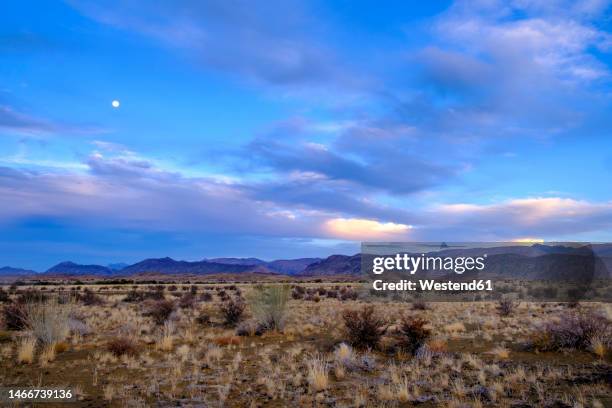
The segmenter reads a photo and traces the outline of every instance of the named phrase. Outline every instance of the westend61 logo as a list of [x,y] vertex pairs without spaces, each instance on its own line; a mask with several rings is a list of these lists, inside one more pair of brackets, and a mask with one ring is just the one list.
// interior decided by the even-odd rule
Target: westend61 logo
[[387,270],[405,271],[412,275],[421,270],[429,271],[433,270],[444,271],[451,271],[457,274],[462,274],[467,271],[482,271],[485,267],[485,260],[488,254],[478,257],[456,257],[426,256],[424,253],[419,256],[413,256],[406,254],[397,254],[393,256],[374,257],[372,270],[374,274],[381,274]]
[[612,244],[572,243],[532,243],[516,242],[460,243],[411,242],[391,243],[362,243],[361,260],[362,275],[368,281],[367,292],[373,296],[387,296],[419,299],[429,301],[457,301],[492,300],[509,297],[519,300],[550,301],[607,300],[609,291],[598,290],[612,285]]

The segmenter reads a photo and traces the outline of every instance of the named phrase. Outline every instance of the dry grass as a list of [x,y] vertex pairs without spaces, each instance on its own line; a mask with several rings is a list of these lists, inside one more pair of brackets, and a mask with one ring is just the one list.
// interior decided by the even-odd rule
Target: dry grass
[[327,389],[329,384],[328,369],[328,364],[322,356],[318,355],[313,357],[307,361],[308,381],[312,390],[315,392],[318,392]]
[[17,362],[23,364],[32,364],[34,360],[34,354],[37,341],[35,338],[30,337],[23,340],[20,344],[18,349],[17,358]]
[[174,337],[173,332],[174,328],[172,324],[167,321],[164,325],[163,329],[156,345],[157,349],[163,351],[172,351],[174,343]]
[[[29,351],[25,344],[28,338],[24,331],[12,331],[0,341],[0,382],[24,386],[68,384],[79,389],[85,397],[112,406],[174,406],[189,403],[195,406],[388,406],[511,406],[519,400],[531,406],[555,406],[562,402],[571,406],[609,406],[612,395],[601,374],[611,369],[608,337],[590,335],[587,345],[579,351],[572,348],[542,352],[525,347],[535,331],[551,325],[563,329],[592,328],[592,322],[582,320],[579,325],[558,324],[568,311],[565,305],[524,303],[507,316],[499,317],[496,303],[429,303],[424,310],[412,310],[411,305],[400,300],[367,300],[383,323],[378,347],[359,349],[350,344],[345,332],[344,311],[361,310],[366,303],[359,300],[341,301],[341,286],[317,284],[302,284],[309,295],[319,294],[320,302],[290,299],[285,307],[283,331],[269,331],[257,336],[236,337],[233,329],[225,327],[219,292],[225,291],[225,298],[236,298],[238,292],[228,284],[218,285],[212,290],[200,285],[192,307],[176,309],[161,326],[144,314],[151,300],[123,302],[127,292],[152,293],[177,300],[185,296],[181,284],[175,292],[161,291],[151,284],[133,287],[88,286],[104,302],[93,305],[73,304],[69,321],[72,332],[54,347],[57,357],[50,357],[47,344],[30,340]],[[431,333],[414,356],[399,346],[403,315],[422,318],[429,323],[418,326]],[[139,354],[113,353],[107,347],[112,339],[131,339]],[[571,314],[599,313],[603,305],[584,303]],[[253,288],[248,285],[236,285],[246,300]],[[247,301],[244,320],[257,322]],[[201,293],[213,293],[212,300],[204,302],[200,300]],[[207,324],[199,324],[196,318],[208,315]]]

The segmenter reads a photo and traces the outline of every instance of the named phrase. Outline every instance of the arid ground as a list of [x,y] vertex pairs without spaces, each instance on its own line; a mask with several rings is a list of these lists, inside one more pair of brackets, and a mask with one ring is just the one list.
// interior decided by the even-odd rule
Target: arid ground
[[412,303],[368,299],[360,296],[357,283],[298,282],[285,286],[273,283],[261,288],[253,284],[76,285],[3,287],[3,330],[0,334],[0,384],[6,387],[64,387],[74,389],[79,401],[65,404],[38,404],[42,406],[124,407],[129,406],[309,406],[370,407],[390,406],[455,407],[607,407],[612,406],[612,360],[610,350],[612,305],[600,303],[581,304],[508,302],[440,303]]

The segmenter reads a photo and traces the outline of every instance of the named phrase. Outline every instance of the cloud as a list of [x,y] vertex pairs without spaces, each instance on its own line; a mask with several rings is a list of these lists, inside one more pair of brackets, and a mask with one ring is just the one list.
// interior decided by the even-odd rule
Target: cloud
[[291,182],[238,179],[230,184],[213,176],[189,177],[178,171],[170,171],[150,160],[132,153],[128,155],[94,152],[85,160],[86,172],[66,168],[59,171],[35,171],[0,167],[0,194],[3,198],[3,205],[0,209],[0,224],[5,228],[36,219],[51,220],[56,224],[71,228],[134,231],[141,233],[202,234],[221,234],[227,237],[264,236],[279,239],[291,238],[357,240],[508,240],[535,237],[539,239],[559,239],[576,237],[582,234],[605,234],[612,226],[612,202],[593,202],[571,198],[551,197],[517,198],[491,204],[451,203],[419,206],[399,205],[384,205],[366,189],[355,192],[339,181],[321,180],[318,174],[294,174]]
[[335,218],[327,221],[325,225],[327,230],[332,237],[342,238],[352,240],[376,240],[401,239],[405,240],[409,238],[407,234],[412,227],[409,225],[393,223],[389,222],[383,223],[374,220],[353,218],[349,219],[345,218]]
[[93,126],[78,125],[62,123],[43,118],[40,118],[17,110],[13,107],[7,104],[3,104],[0,98],[0,134],[11,134],[30,137],[44,137],[58,135],[91,135],[105,133],[105,129]]
[[412,193],[444,183],[456,176],[460,169],[454,164],[439,163],[432,155],[426,159],[418,152],[410,152],[410,146],[402,145],[405,129],[375,129],[366,124],[354,125],[346,129],[340,138],[329,144],[316,143],[308,140],[312,133],[304,129],[307,125],[299,124],[288,127],[284,122],[267,133],[256,138],[245,147],[242,158],[250,161],[252,167],[260,171],[266,169],[285,178],[290,174],[310,175],[310,181],[340,189],[351,190],[369,189],[370,193],[385,192],[396,194]]
[[516,239],[524,237],[540,237],[549,238],[553,237],[576,236],[582,233],[589,233],[604,232],[612,226],[612,202],[605,202],[597,203],[569,198],[553,197],[535,197],[533,198],[518,198],[494,204],[466,204],[460,203],[440,205],[431,209],[429,215],[430,219],[437,219],[439,223],[450,230],[464,230],[467,236],[495,236],[499,239]]
[[162,3],[133,0],[119,4],[87,0],[69,2],[78,10],[88,17],[120,29],[132,31],[154,39],[173,49],[182,50],[195,60],[209,67],[264,83],[276,85],[314,84],[342,82],[348,75],[341,70],[333,52],[327,48],[325,42],[316,40],[322,30],[313,28],[313,23],[303,2],[294,0],[262,3],[255,6],[247,1],[189,1]]
[[55,126],[49,122],[35,118],[26,114],[15,111],[12,107],[5,105],[0,105],[0,131],[8,131],[23,134],[34,135],[47,134],[56,130],[56,126]]

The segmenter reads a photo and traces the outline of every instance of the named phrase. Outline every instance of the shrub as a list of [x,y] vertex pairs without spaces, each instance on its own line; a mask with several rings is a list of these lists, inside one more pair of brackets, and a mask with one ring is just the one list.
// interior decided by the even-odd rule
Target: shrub
[[409,352],[414,355],[416,352],[425,342],[431,336],[431,331],[425,328],[428,322],[421,318],[411,318],[404,315],[399,327],[399,333],[401,336],[400,346]]
[[259,336],[264,333],[266,328],[256,321],[252,320],[248,320],[240,323],[236,329],[236,336]]
[[212,301],[212,294],[208,292],[201,293],[200,300],[204,302],[208,302]]
[[26,311],[24,303],[10,303],[5,305],[3,309],[3,320],[5,328],[9,330],[21,330],[25,329],[27,324],[26,317]]
[[31,289],[29,289],[22,292],[16,300],[17,303],[29,304],[36,303],[40,303],[44,302],[48,300],[48,296],[45,294],[38,291]]
[[597,339],[604,344],[608,344],[612,343],[612,323],[604,316],[591,312],[567,312],[560,317],[558,321],[550,322],[539,329],[532,337],[531,346],[542,351],[563,349],[563,348],[584,350],[588,351],[591,350],[593,339]]
[[516,307],[517,307],[517,303],[512,300],[513,299],[507,298],[503,298],[498,301],[496,308],[500,316],[505,317],[510,316],[513,312]]
[[337,298],[338,296],[338,292],[335,290],[328,290],[326,294],[327,297],[330,298]]
[[181,298],[179,301],[179,307],[183,309],[190,308],[194,306],[195,301],[195,297],[193,294],[189,293],[185,293]]
[[59,298],[53,297],[42,303],[31,303],[25,304],[26,316],[26,328],[31,331],[34,337],[40,342],[46,345],[50,345],[64,340],[68,335],[70,331],[69,322],[69,318],[72,311],[72,304],[61,302]]
[[139,302],[143,300],[145,295],[141,293],[133,289],[134,290],[129,291],[125,298],[122,300],[125,302]]
[[356,300],[358,296],[357,292],[354,291],[350,289],[349,289],[342,292],[341,293],[340,299],[344,301],[345,300]]
[[202,313],[195,318],[197,319],[195,319],[198,324],[204,326],[208,326],[211,324],[211,320],[209,315],[205,313]]
[[282,330],[284,326],[287,303],[289,299],[290,289],[288,285],[272,285],[268,286],[256,286],[250,299],[251,308],[255,317],[261,325],[270,330]]
[[304,296],[303,292],[296,291],[296,288],[294,288],[291,293],[292,298],[296,300],[299,300],[303,298]]
[[135,356],[139,353],[135,343],[130,339],[126,337],[122,337],[120,338],[115,338],[109,341],[106,346],[107,350],[115,356],[120,357],[124,355],[131,356]]
[[84,305],[100,305],[104,303],[101,297],[95,294],[91,290],[87,288],[84,292],[83,295],[78,295],[78,299],[82,301]]
[[387,329],[386,322],[383,318],[379,317],[375,312],[374,306],[368,305],[358,310],[348,310],[344,312],[342,316],[346,330],[346,334],[350,343],[357,347],[373,348],[379,343],[380,339]]
[[150,305],[145,315],[153,318],[154,322],[158,325],[163,324],[169,317],[174,310],[175,306],[173,301],[168,300],[160,300],[156,301]]
[[229,300],[229,296],[225,290],[218,290],[217,295],[221,301],[225,301]]
[[2,303],[9,302],[10,300],[8,293],[2,288],[0,286],[0,303]]
[[428,306],[426,302],[421,300],[415,300],[412,304],[412,309],[415,310],[424,311],[428,309]]
[[241,318],[245,308],[245,303],[238,299],[229,299],[222,303],[220,307],[222,313],[224,317],[226,324],[231,326],[236,324]]

